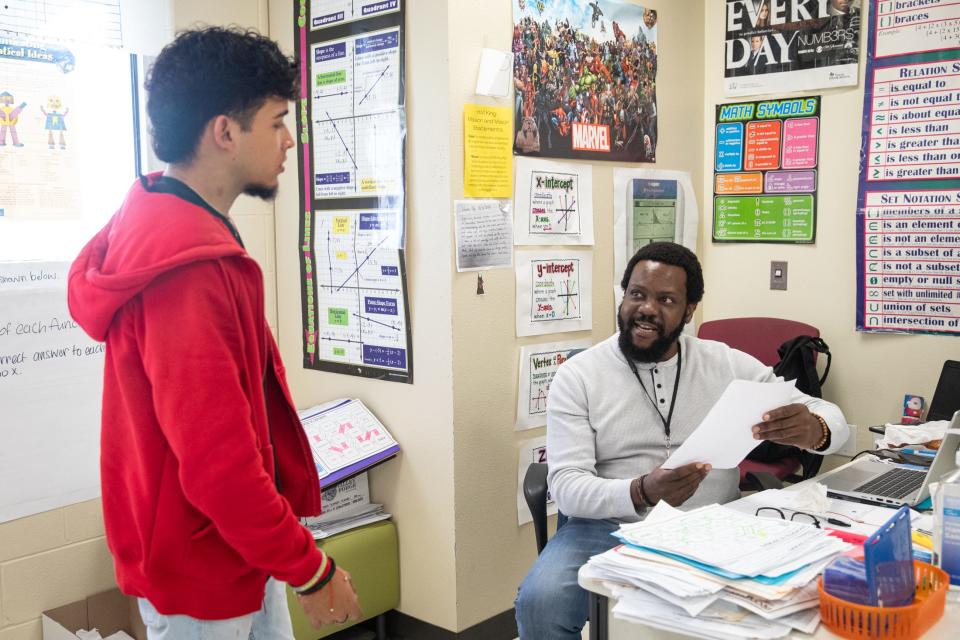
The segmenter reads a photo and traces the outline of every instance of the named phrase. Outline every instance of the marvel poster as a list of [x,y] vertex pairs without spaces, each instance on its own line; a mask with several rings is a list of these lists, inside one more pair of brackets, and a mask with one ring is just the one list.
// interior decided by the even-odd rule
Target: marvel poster
[[857,85],[861,16],[861,0],[726,0],[724,69],[725,75],[725,95],[732,96],[799,91]]
[[657,52],[657,12],[633,3],[617,0],[514,0],[513,44],[515,97],[514,114],[514,155],[637,162],[655,162],[658,136],[656,94]]

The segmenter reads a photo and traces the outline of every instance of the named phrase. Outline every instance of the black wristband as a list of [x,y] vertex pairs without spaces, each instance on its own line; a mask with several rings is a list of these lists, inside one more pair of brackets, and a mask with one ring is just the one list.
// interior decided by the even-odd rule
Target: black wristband
[[640,477],[639,489],[641,497],[646,504],[651,507],[655,506],[655,503],[649,499],[648,495],[645,492],[643,484],[646,476],[646,473]]
[[326,577],[322,579],[307,589],[302,591],[296,592],[298,596],[303,596],[315,593],[331,582],[336,571],[336,566],[333,558],[328,557],[329,569]]

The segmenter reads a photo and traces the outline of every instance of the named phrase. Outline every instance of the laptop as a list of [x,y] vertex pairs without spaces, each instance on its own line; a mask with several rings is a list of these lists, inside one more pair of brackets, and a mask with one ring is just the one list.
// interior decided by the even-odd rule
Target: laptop
[[957,410],[930,467],[925,471],[898,464],[887,464],[872,458],[860,458],[850,466],[817,479],[827,487],[828,497],[884,506],[899,507],[903,505],[915,506],[930,497],[929,485],[956,468],[955,458],[960,442],[960,411]]
[[939,420],[950,420],[956,411],[960,410],[960,361],[945,360],[936,389],[931,402],[926,419],[930,421]]

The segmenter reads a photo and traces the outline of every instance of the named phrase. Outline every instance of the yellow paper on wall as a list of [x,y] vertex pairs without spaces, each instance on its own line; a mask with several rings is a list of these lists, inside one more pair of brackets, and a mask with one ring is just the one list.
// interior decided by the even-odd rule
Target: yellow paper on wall
[[468,197],[510,199],[513,193],[512,158],[512,124],[510,107],[495,107],[482,105],[466,104],[464,109],[464,195]]

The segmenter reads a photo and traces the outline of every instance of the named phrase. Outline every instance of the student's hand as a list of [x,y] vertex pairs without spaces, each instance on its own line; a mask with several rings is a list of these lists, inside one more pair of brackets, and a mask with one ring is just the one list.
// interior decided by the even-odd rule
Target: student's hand
[[350,621],[359,621],[362,614],[349,573],[337,567],[334,575],[330,582],[318,591],[307,595],[298,596],[300,603],[312,625],[317,629],[325,625],[340,624]]
[[666,469],[658,467],[644,477],[643,484],[643,490],[645,494],[654,505],[662,499],[672,506],[676,507],[681,505],[692,496],[711,469],[711,465],[702,463],[691,463],[672,469]]
[[770,411],[763,415],[762,422],[752,426],[755,440],[767,440],[780,444],[796,446],[802,448],[811,449],[823,439],[823,428],[817,417],[803,404],[791,404]]

